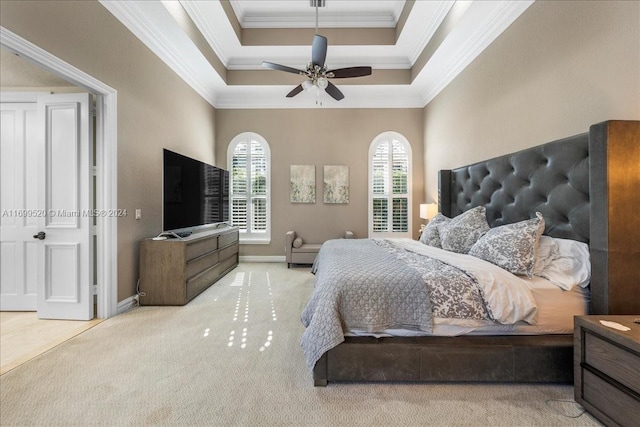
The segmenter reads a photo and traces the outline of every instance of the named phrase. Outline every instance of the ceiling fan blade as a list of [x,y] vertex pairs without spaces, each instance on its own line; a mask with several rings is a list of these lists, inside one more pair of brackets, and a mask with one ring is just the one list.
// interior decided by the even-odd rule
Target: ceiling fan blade
[[351,67],[332,70],[327,72],[329,78],[332,73],[334,75],[331,78],[346,78],[367,76],[372,74],[372,68],[368,66],[359,66],[355,67]]
[[323,36],[316,34],[314,37],[312,45],[312,64],[322,67],[324,66],[327,52],[327,39]]
[[295,96],[304,90],[303,89],[303,88],[301,84],[297,86],[285,96],[290,98]]
[[344,98],[344,95],[335,85],[330,82],[328,82],[328,86],[325,90],[331,97],[338,101]]
[[305,72],[294,68],[282,65],[264,61],[263,60],[262,65],[263,67],[268,68],[275,70],[283,71],[291,73],[305,75]]

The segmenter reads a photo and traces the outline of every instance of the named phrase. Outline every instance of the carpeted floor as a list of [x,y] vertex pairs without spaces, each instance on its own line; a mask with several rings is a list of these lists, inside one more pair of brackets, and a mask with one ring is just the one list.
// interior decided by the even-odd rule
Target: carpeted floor
[[546,425],[600,425],[572,401],[572,386],[546,385],[460,384],[332,384],[325,388],[315,388],[298,343],[303,329],[299,317],[314,284],[308,268],[287,269],[285,264],[243,264],[185,307],[141,307],[108,320],[0,377],[0,425],[68,424],[73,425],[422,425]]

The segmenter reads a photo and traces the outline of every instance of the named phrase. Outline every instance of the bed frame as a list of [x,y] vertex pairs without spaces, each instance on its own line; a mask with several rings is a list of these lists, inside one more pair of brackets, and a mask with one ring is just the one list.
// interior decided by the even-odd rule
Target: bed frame
[[[439,174],[439,208],[444,215],[452,217],[479,205],[486,206],[488,221],[492,227],[532,218],[537,210],[545,216],[545,235],[582,241],[590,245],[592,268],[590,314],[640,314],[640,282],[635,272],[640,254],[640,198],[638,191],[640,180],[640,121],[608,121],[591,126],[589,132],[452,170],[442,170]],[[397,337],[383,338],[361,337],[347,337],[343,343],[325,353],[315,365],[313,375],[315,386],[326,386],[329,381],[378,381],[393,382],[416,381],[513,382],[573,383],[573,334],[561,335],[515,336]]]

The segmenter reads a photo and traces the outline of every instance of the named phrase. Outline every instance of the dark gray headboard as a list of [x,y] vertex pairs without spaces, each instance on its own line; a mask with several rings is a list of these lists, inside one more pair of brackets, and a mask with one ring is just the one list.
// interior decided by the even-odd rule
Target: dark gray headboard
[[637,266],[640,256],[640,168],[640,121],[620,121],[612,120],[591,125],[589,132],[456,169],[439,171],[439,203],[441,212],[447,216],[452,217],[476,206],[486,206],[488,223],[493,227],[530,218],[538,211],[542,213],[546,222],[545,234],[555,237],[572,239],[586,242],[590,245],[591,263],[591,314],[640,314],[640,282],[637,277]]
[[542,212],[546,225],[544,234],[554,237],[578,240],[588,243],[590,239],[589,168],[589,134],[585,133],[452,170],[441,170],[439,177],[439,204],[441,212],[450,218],[477,206],[485,206],[487,210],[487,219],[491,227],[512,223],[535,217],[535,211]]

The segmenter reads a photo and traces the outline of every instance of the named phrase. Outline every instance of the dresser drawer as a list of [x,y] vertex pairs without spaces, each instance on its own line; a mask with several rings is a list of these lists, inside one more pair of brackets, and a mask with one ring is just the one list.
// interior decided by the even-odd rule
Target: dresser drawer
[[222,260],[219,265],[220,267],[220,271],[221,273],[236,266],[238,263],[238,258],[237,254],[234,254],[234,255],[230,257],[225,260]]
[[237,231],[225,234],[218,237],[219,241],[219,247],[223,247],[231,244],[238,241],[239,239],[239,233]]
[[191,243],[187,244],[185,251],[186,251],[186,260],[189,261],[193,259],[201,256],[209,252],[215,251],[218,247],[218,237],[214,237],[210,238],[204,239]]
[[587,331],[584,332],[584,362],[594,368],[622,384],[640,395],[640,356]]
[[187,262],[185,269],[185,275],[187,280],[210,267],[218,263],[219,257],[219,252],[213,252],[206,254]]
[[583,399],[605,414],[620,425],[625,426],[637,425],[638,419],[638,414],[640,414],[640,401],[617,388],[587,370],[583,370]]
[[214,282],[217,280],[221,270],[219,264],[216,264],[198,275],[188,280],[186,284],[186,297],[187,301],[189,301],[196,296],[206,289]]
[[237,253],[239,249],[237,244],[232,246],[219,250],[219,258],[221,261],[226,259]]

